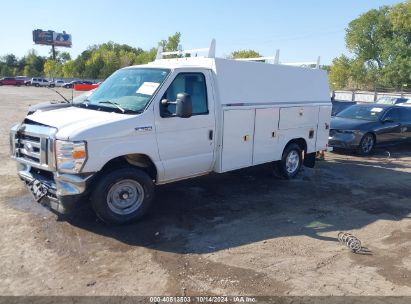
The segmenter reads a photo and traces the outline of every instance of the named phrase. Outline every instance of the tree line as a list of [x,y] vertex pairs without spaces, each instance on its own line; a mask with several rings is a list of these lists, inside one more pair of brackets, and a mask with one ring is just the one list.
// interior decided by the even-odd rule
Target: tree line
[[374,90],[382,87],[406,91],[411,89],[411,0],[410,0],[390,6],[385,6],[368,11],[349,23],[346,29],[345,42],[351,56],[343,54],[333,60],[330,68],[329,79],[331,87],[335,89],[341,89],[345,88]]
[[[329,73],[330,88],[335,89],[361,89],[372,90],[382,87],[398,90],[411,90],[411,0],[408,0],[391,6],[385,6],[368,11],[349,23],[346,29],[345,42],[350,55],[343,54],[333,60],[331,66],[323,66]],[[68,52],[58,52],[55,60],[50,56],[39,56],[34,50],[30,50],[25,57],[18,58],[11,53],[0,58],[0,76],[43,76],[51,78],[65,77],[74,78],[104,79],[119,68],[132,65],[144,64],[154,60],[157,52],[156,46],[148,50],[112,42],[90,46],[73,60]],[[181,38],[181,33],[178,32],[164,40],[160,40],[159,45],[166,51],[177,51]],[[259,53],[253,50],[240,50],[230,53],[229,58],[240,58],[261,57]]]

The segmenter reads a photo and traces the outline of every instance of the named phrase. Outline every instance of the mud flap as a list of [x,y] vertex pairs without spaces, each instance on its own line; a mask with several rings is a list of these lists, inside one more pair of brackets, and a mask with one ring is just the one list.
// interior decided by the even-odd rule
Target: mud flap
[[316,156],[316,152],[312,152],[314,153],[308,153],[310,154],[305,153],[304,156],[304,160],[303,165],[306,167],[313,168],[315,165]]

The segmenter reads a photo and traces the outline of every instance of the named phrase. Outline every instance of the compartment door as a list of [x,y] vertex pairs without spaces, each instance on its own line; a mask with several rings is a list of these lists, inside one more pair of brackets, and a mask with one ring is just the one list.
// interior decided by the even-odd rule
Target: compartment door
[[326,150],[328,142],[330,129],[331,113],[332,107],[330,106],[320,106],[319,109],[318,125],[317,130],[316,147],[316,151],[325,150]]
[[278,142],[278,134],[279,108],[268,108],[264,109],[256,109],[255,121],[253,163],[254,165],[272,161],[281,158],[282,151],[279,147]]
[[246,167],[252,165],[253,143],[255,110],[228,110],[224,111],[224,115],[222,159],[222,171],[227,171]]

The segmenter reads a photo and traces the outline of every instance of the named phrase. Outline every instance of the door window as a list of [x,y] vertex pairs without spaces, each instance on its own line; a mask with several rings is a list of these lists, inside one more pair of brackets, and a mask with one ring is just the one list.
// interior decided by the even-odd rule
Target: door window
[[400,109],[400,116],[401,122],[411,122],[411,109],[405,108],[404,109]]
[[[204,74],[200,73],[179,73],[176,77],[171,84],[165,93],[162,99],[166,99],[169,101],[175,101],[178,93],[186,93],[191,96],[192,104],[192,115],[197,115],[208,114],[207,92]],[[175,105],[169,104],[167,108],[166,116],[171,115],[176,113],[176,109]]]
[[384,120],[389,120],[395,122],[399,122],[400,120],[399,113],[398,109],[394,109],[396,108],[388,110],[388,111],[385,116]]

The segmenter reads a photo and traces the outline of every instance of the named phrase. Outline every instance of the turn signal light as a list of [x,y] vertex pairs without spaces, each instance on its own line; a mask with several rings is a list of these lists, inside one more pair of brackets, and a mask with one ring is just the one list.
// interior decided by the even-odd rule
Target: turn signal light
[[86,151],[82,150],[76,150],[78,151],[73,151],[72,154],[72,158],[75,159],[79,159],[86,158],[87,154]]

